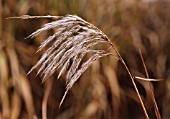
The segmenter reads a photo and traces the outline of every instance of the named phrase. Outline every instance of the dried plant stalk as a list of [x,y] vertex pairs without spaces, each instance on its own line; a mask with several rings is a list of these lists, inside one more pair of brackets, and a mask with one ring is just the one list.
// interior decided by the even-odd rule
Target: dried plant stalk
[[[110,55],[112,54],[106,51],[108,50],[93,50],[92,47],[100,43],[106,43],[110,45],[116,53],[118,57],[122,63],[125,67],[131,79],[138,96],[143,110],[146,117],[147,118],[149,118],[146,110],[138,90],[133,77],[126,64],[120,54],[117,50],[114,45],[103,32],[93,25],[87,22],[79,17],[74,15],[58,16],[33,16],[23,15],[25,16],[17,17],[11,17],[14,18],[28,19],[33,18],[48,18],[57,19],[56,21],[49,23],[46,24],[41,28],[34,32],[29,36],[26,38],[31,38],[36,36],[43,32],[44,31],[51,29],[57,29],[56,33],[44,40],[38,50],[39,51],[40,51],[49,45],[49,43],[53,42],[51,46],[47,49],[35,66],[33,66],[31,70],[27,73],[29,74],[32,71],[38,67],[39,67],[37,74],[41,73],[43,74],[43,78],[42,82],[43,82],[50,76],[54,73],[56,69],[60,69],[60,74],[59,72],[58,79],[65,70],[67,72],[66,77],[67,81],[67,85],[65,93],[60,103],[60,107],[63,102],[65,98],[66,95],[73,85],[90,65],[96,60],[100,59],[99,58]],[[91,57],[86,61],[83,63],[81,63],[84,56],[88,53],[92,53]],[[70,67],[68,67],[71,61],[72,61]],[[57,38],[56,40],[54,39]]]
[[[161,119],[161,116],[158,108],[157,103],[155,99],[153,86],[152,85],[150,81],[148,81],[148,85],[150,89],[150,92],[153,104],[155,111],[155,112],[157,119]],[[139,50],[139,52],[143,65],[147,79],[149,79],[149,76],[147,68],[142,55],[141,50]],[[158,79],[161,80],[163,79]],[[153,81],[152,79],[151,81]],[[155,80],[154,79],[154,81],[155,81]],[[156,81],[157,81],[157,80],[156,79]]]

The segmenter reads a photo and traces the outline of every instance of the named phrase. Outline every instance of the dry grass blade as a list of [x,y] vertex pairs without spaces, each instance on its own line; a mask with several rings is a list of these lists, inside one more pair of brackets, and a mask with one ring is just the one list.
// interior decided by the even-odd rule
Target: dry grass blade
[[150,79],[146,78],[140,77],[135,76],[136,79],[138,79],[146,81],[163,81],[163,79],[152,79],[148,78]]

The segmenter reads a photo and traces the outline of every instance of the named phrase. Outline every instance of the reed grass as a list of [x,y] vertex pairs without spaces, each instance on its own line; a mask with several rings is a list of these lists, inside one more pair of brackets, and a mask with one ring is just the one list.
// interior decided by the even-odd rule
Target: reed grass
[[[43,76],[42,83],[55,72],[56,69],[59,69],[60,71],[58,75],[58,79],[62,74],[62,73],[67,72],[66,77],[66,84],[67,84],[65,93],[60,103],[59,107],[61,106],[68,92],[74,84],[87,69],[91,66],[94,61],[99,59],[99,58],[111,55],[113,55],[106,50],[100,50],[92,49],[94,46],[100,43],[107,43],[110,45],[117,55],[119,59],[124,66],[128,73],[130,77],[138,97],[140,102],[146,118],[148,119],[149,117],[141,97],[134,80],[134,76],[131,73],[125,62],[113,43],[110,40],[102,31],[93,25],[79,17],[74,15],[58,16],[33,16],[23,15],[25,16],[17,17],[10,17],[13,18],[29,19],[40,18],[53,18],[57,19],[56,21],[45,24],[43,27],[37,30],[27,37],[27,38],[31,38],[35,37],[45,31],[48,30],[56,28],[57,29],[55,33],[54,34],[50,36],[42,42],[37,52],[41,51],[43,49],[52,42],[52,44],[45,52],[37,63],[27,74],[31,73],[34,69],[39,68],[37,75],[41,73]],[[87,53],[92,53],[92,55],[88,60],[83,63],[81,63],[84,57]]]
[[[121,62],[113,59],[114,57],[118,57],[112,48],[106,51],[112,52],[113,56],[111,55],[96,61],[88,69],[74,85],[71,89],[60,109],[58,107],[65,90],[65,84],[67,72],[64,70],[59,79],[61,80],[55,80],[62,69],[57,69],[42,85],[41,82],[44,74],[35,76],[41,65],[36,68],[36,70],[28,75],[25,75],[38,61],[43,54],[53,43],[58,37],[48,43],[46,47],[36,54],[37,47],[46,39],[57,32],[57,28],[45,31],[33,39],[23,39],[45,23],[57,20],[57,15],[75,14],[83,18],[101,29],[115,45],[128,67],[131,73],[134,78],[145,106],[150,118],[157,118],[154,112],[154,107],[148,83],[148,81],[159,81],[165,79],[161,82],[151,82],[161,117],[166,119],[170,117],[170,94],[170,90],[169,57],[170,42],[169,38],[170,18],[169,10],[170,6],[169,1],[153,0],[126,1],[124,0],[115,1],[109,0],[94,0],[90,1],[84,0],[55,0],[45,1],[35,0],[37,1],[22,0],[18,1],[14,0],[0,0],[0,118],[28,118],[35,114],[39,118],[45,118],[68,119],[72,118],[97,119],[128,118],[145,118],[138,98],[132,84],[127,72]],[[40,16],[32,20],[5,20],[8,16],[23,16],[24,19],[30,18],[35,16],[28,16],[23,14],[36,15],[44,15],[45,20]],[[138,50],[140,49],[148,71],[149,78],[146,77],[145,71]],[[92,47],[93,50],[98,47],[107,50],[108,46],[101,43]],[[80,65],[87,60],[93,54],[89,51],[83,58]],[[55,15],[54,18],[46,14]],[[72,59],[68,67],[71,67]],[[32,98],[32,104],[29,103]]]

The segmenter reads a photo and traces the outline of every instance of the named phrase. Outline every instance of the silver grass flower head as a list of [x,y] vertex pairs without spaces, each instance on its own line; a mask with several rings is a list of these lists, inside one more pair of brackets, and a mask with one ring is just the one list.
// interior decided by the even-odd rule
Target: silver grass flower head
[[[65,16],[61,16],[57,17],[57,20],[46,24],[41,28],[37,30],[30,35],[29,34],[28,38],[32,38],[40,34],[45,31],[52,29],[55,29],[56,32],[43,41],[38,49],[37,53],[38,52],[45,48],[47,48],[43,54],[38,62],[32,68],[28,73],[28,74],[34,70],[34,69],[39,68],[37,74],[37,75],[42,73],[43,77],[42,83],[43,82],[50,76],[54,73],[57,68],[59,70],[58,79],[65,71],[66,73],[66,82],[67,84],[66,91],[60,104],[61,105],[68,91],[73,85],[87,69],[91,66],[94,61],[99,59],[99,58],[111,55],[111,53],[107,52],[107,50],[98,49],[94,49],[93,47],[98,44],[103,43],[108,43],[109,45],[109,41],[107,37],[103,32],[93,25],[87,22],[81,18],[75,15],[67,15]],[[82,60],[87,54],[88,53],[92,54],[89,58],[88,60],[83,62]]]

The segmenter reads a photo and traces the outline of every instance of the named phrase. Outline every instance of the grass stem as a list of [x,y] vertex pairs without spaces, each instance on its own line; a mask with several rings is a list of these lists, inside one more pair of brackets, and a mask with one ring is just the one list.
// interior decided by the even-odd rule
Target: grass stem
[[110,44],[118,56],[120,60],[126,69],[130,77],[134,87],[137,94],[142,107],[143,111],[145,115],[146,119],[149,119],[149,116],[148,115],[145,107],[141,97],[136,85],[133,77],[130,71],[122,57],[112,42],[109,40]]
[[[152,85],[150,81],[148,81],[148,83],[150,90],[152,100],[154,107],[155,112],[157,119],[161,119],[160,113],[155,99],[153,86]],[[148,78],[149,80],[149,76],[147,68],[142,55],[141,50],[139,50],[140,55],[143,65],[145,72],[147,80]]]

